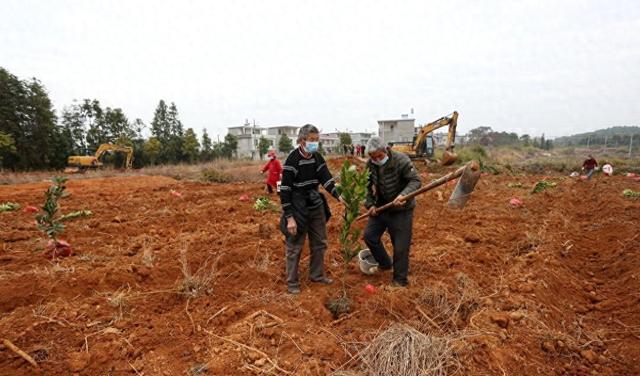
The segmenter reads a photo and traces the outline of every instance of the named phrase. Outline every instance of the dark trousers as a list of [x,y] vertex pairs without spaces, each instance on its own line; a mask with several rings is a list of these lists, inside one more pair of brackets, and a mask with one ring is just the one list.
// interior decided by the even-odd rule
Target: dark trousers
[[[388,211],[380,213],[378,216],[370,217],[364,232],[364,239],[373,256],[382,269],[390,269],[393,265],[393,280],[398,283],[404,285],[408,284],[409,256],[409,252],[412,235],[413,209],[399,211]],[[390,258],[381,240],[381,238],[385,231],[388,231],[393,245],[393,263]]]
[[303,246],[308,233],[310,253],[309,270],[309,276],[312,281],[318,281],[325,278],[324,267],[324,256],[327,246],[326,218],[323,205],[309,211],[308,228],[306,232],[299,231],[295,236],[287,236],[285,241],[286,259],[286,269],[287,285],[290,287],[299,287],[299,263],[301,256]]

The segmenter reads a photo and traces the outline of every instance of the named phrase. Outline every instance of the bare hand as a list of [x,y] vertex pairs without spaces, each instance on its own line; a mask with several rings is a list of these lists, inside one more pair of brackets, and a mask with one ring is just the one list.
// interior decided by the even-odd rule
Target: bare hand
[[404,196],[402,195],[400,195],[396,197],[396,198],[393,202],[393,206],[398,207],[404,206],[406,202],[406,200]]
[[373,206],[369,208],[368,213],[369,216],[374,217],[378,215],[377,208],[374,206]]
[[295,217],[289,217],[287,220],[287,231],[292,235],[290,236],[295,236],[297,233],[297,224],[294,218]]

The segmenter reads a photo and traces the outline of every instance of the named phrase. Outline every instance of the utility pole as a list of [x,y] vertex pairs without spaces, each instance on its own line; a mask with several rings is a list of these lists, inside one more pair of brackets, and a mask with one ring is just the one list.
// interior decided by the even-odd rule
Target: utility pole
[[628,155],[629,159],[631,159],[632,151],[633,134],[631,134],[630,142],[629,146],[629,150]]

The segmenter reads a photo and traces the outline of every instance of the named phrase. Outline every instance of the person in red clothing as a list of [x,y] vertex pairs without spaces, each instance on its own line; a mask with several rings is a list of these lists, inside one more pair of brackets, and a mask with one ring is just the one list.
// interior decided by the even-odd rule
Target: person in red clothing
[[275,150],[270,150],[267,154],[269,161],[264,165],[262,169],[262,173],[268,172],[267,178],[265,182],[266,185],[265,188],[266,193],[270,194],[273,193],[277,185],[277,182],[281,180],[282,170],[283,170],[280,162],[277,160]]
[[589,154],[588,159],[584,161],[582,169],[585,171],[588,180],[589,179],[590,180],[593,174],[595,169],[598,165],[597,161],[593,158],[593,156]]

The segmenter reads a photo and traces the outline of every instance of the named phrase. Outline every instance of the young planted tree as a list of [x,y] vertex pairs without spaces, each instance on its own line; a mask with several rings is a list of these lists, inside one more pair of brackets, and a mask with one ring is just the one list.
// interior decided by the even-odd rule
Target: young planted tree
[[45,193],[45,202],[42,208],[42,212],[36,215],[36,227],[45,234],[48,239],[45,249],[45,256],[54,259],[60,256],[68,256],[72,255],[72,249],[69,243],[58,238],[64,232],[65,228],[64,222],[73,219],[92,215],[91,211],[87,210],[72,212],[65,215],[60,214],[58,201],[67,195],[65,183],[67,179],[63,177],[54,177],[52,180],[53,184],[49,187]]
[[342,166],[340,174],[340,183],[337,187],[339,193],[345,205],[343,221],[341,226],[339,239],[340,243],[340,249],[343,260],[342,293],[340,297],[329,301],[327,307],[333,314],[336,318],[342,313],[348,312],[350,303],[346,291],[346,274],[348,270],[348,264],[358,253],[362,248],[360,241],[361,229],[353,226],[354,223],[360,212],[360,207],[366,198],[369,175],[369,170],[358,171],[355,165],[351,165],[349,161],[345,160]]

